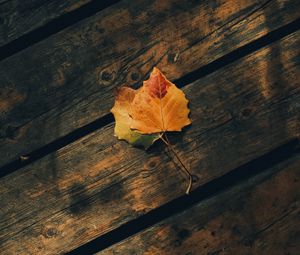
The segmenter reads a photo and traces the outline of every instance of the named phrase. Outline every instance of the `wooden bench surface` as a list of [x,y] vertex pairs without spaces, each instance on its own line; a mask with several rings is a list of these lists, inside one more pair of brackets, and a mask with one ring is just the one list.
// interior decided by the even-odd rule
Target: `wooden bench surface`
[[[118,254],[172,254],[176,255],[187,254],[298,254],[300,247],[299,224],[299,200],[300,196],[299,187],[300,160],[299,155],[283,163],[220,194],[200,202],[191,208],[129,238],[97,254],[101,255]],[[275,190],[280,192],[280,196],[274,195]]]
[[[256,0],[182,1],[176,0],[156,1],[138,0],[101,3],[94,1],[28,1],[21,9],[19,0],[0,1],[0,52],[8,52],[0,60],[0,216],[0,248],[3,254],[251,254],[296,254],[299,249],[299,198],[300,67],[300,2],[295,0],[261,1]],[[109,112],[113,104],[115,88],[127,84],[136,88],[146,79],[154,66],[158,66],[168,77],[182,88],[190,102],[192,124],[181,133],[170,134],[171,143],[195,177],[191,196],[185,196],[186,179],[162,143],[158,142],[147,151],[129,146],[113,136],[114,119]],[[27,40],[28,35],[34,36],[39,31],[49,36]],[[26,39],[29,45],[21,49],[13,48]],[[47,31],[54,24],[59,24],[57,30]]]
[[[135,85],[140,83],[154,66],[158,66],[172,81],[196,70],[279,27],[292,21],[299,16],[300,2],[293,0],[284,1],[279,5],[275,0],[264,4],[260,0],[244,2],[223,0],[216,6],[211,6],[200,1],[177,1],[171,0],[162,2],[158,1],[144,1],[122,1],[75,25],[1,62],[0,69],[2,107],[0,136],[1,142],[0,166],[5,165],[46,145],[60,138],[79,128],[92,123],[99,127],[97,120],[107,115],[113,103],[113,92],[116,87],[126,84]],[[261,21],[265,15],[268,22]],[[278,8],[277,15],[272,13]]]
[[[92,0],[67,0],[63,1],[55,0],[47,1],[29,0],[31,1],[5,0],[0,0],[0,13],[1,17],[0,28],[0,47],[19,39],[23,36],[28,34],[36,30],[60,17],[61,19],[64,15],[77,11],[77,13],[81,6],[83,10],[87,7],[88,3],[92,3]],[[58,26],[58,23],[54,24]]]

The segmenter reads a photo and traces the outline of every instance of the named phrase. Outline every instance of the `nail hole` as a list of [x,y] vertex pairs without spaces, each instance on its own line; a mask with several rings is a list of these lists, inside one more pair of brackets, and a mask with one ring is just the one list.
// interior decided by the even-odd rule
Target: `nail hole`
[[242,114],[242,116],[247,117],[251,114],[252,110],[249,108],[245,108],[247,109],[243,109]]
[[133,81],[137,81],[139,78],[139,74],[135,72],[131,73],[131,78]]
[[156,165],[157,165],[155,161],[153,161],[149,163],[149,167],[152,168],[156,167]]
[[190,234],[189,230],[185,229],[183,229],[179,231],[177,235],[179,239],[182,239],[180,240],[188,238],[191,234]]
[[101,79],[105,81],[109,81],[112,80],[113,77],[112,74],[107,71],[103,71],[101,74]]

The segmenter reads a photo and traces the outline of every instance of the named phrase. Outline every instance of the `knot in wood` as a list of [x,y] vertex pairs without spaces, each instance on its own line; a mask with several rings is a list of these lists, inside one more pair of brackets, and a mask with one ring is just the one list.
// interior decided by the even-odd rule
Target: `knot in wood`
[[157,166],[159,162],[159,160],[156,156],[155,158],[149,160],[148,164],[147,162],[147,167],[146,168],[150,170],[153,169],[155,169]]
[[44,229],[43,234],[44,237],[49,238],[55,237],[58,233],[57,229],[53,227],[48,227]]
[[137,82],[141,79],[141,72],[138,68],[134,66],[134,67],[131,68],[127,75],[127,79],[126,80],[128,84],[133,84]]
[[104,69],[103,70],[99,72],[99,83],[103,85],[108,85],[113,84],[111,83],[115,80],[116,76],[116,70],[112,69],[114,68],[112,67]]
[[241,113],[243,117],[247,117],[251,114],[252,110],[250,108],[247,108],[243,109]]
[[112,73],[107,72],[109,71],[104,70],[101,74],[101,79],[105,81],[111,81],[113,77]]
[[138,81],[140,77],[139,73],[135,72],[132,72],[130,76],[131,78],[131,80],[136,81]]

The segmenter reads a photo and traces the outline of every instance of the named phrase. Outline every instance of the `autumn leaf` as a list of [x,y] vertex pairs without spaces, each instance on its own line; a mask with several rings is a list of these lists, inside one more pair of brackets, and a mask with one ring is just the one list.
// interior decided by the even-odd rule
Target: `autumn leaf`
[[143,134],[159,133],[169,131],[181,131],[183,127],[191,123],[190,119],[188,118],[189,110],[187,106],[188,102],[182,90],[178,89],[174,84],[167,80],[165,76],[156,68],[154,68],[148,80],[144,81],[143,86],[137,91],[130,108],[129,113],[132,118],[130,128],[138,131]]
[[167,131],[181,131],[183,127],[188,126],[191,122],[188,116],[189,115],[188,102],[183,91],[178,88],[172,83],[156,68],[154,68],[149,79],[143,82],[143,86],[137,90],[132,89],[128,87],[122,87],[118,90],[114,107],[110,110],[114,115],[116,123],[115,126],[115,136],[128,142],[133,145],[139,145],[147,148],[160,138],[168,147],[172,151],[182,167],[182,169],[187,175],[189,179],[189,184],[186,193],[188,194],[192,186],[192,176],[170,143],[166,134]]
[[116,92],[116,97],[115,104],[111,111],[114,115],[116,121],[115,128],[115,135],[118,139],[125,140],[129,143],[135,146],[142,146],[146,149],[154,143],[159,138],[159,134],[148,135],[144,135],[130,129],[130,124],[131,126],[132,119],[129,115],[129,111],[131,107],[131,104],[134,98],[137,91],[128,87],[122,87]]

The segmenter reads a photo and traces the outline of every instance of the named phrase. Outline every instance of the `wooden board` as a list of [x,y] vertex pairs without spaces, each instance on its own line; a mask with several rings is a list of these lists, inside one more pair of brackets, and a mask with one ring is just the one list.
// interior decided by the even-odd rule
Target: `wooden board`
[[[126,240],[96,254],[99,255],[119,254],[152,255],[180,255],[184,254],[193,255],[201,255],[214,254],[218,255],[233,254],[270,254],[275,255],[284,254],[297,255],[300,249],[300,236],[299,232],[300,226],[299,209],[300,195],[300,159],[299,154],[296,158],[254,178],[223,193],[201,202],[180,214],[172,217]],[[274,172],[280,170],[275,175]]]
[[5,45],[18,38],[50,22],[64,14],[69,13],[76,10],[86,4],[93,0],[66,0],[62,1],[58,0],[45,1],[37,0],[28,0],[24,1],[16,0],[0,0],[0,47]]
[[[55,254],[67,252],[127,222],[184,194],[187,184],[185,178],[169,156],[164,146],[158,143],[147,152],[131,147],[124,142],[116,140],[113,136],[113,126],[111,124],[71,144],[20,170],[0,179],[0,236],[1,250],[5,250],[8,254]],[[169,137],[185,163],[199,179],[193,187],[198,187],[283,144],[298,136],[300,128],[299,114],[300,110],[299,61],[299,48],[300,32],[296,32],[287,37],[201,79],[185,87],[184,91],[189,99],[193,124],[183,132]]]
[[295,0],[266,1],[254,0],[223,0],[213,4],[209,1],[194,1],[168,0],[144,1],[137,0],[133,1],[123,1],[23,51],[0,63],[0,140],[0,167],[65,135],[107,114],[113,103],[113,92],[116,87],[125,84],[136,85],[147,76],[153,66],[157,66],[173,80],[193,71],[258,38],[279,27],[296,19],[300,10],[300,2]]

